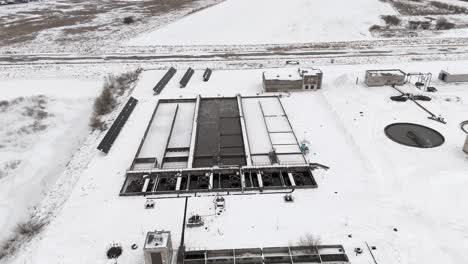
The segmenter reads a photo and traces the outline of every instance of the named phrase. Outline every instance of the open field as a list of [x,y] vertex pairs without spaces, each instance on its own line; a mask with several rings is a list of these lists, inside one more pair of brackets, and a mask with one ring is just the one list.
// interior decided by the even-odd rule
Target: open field
[[180,20],[165,27],[127,42],[128,45],[208,45],[219,44],[226,45],[278,43],[296,43],[326,41],[350,40],[367,39],[371,37],[368,28],[379,20],[379,15],[395,13],[388,4],[373,0],[345,1],[341,0],[321,1],[294,0],[290,1],[279,0],[275,1],[263,0],[239,0],[237,1],[227,1],[216,6]]
[[[381,1],[375,0],[346,1],[338,0],[313,2],[304,0],[289,1],[286,5],[285,1],[273,1],[257,0],[255,1],[227,1],[213,8],[182,19],[165,27],[143,35],[128,41],[128,45],[144,46],[159,45],[238,45],[274,43],[300,43],[361,40],[366,40],[376,38],[393,38],[444,37],[465,34],[468,22],[468,10],[464,3],[449,3],[436,1],[420,0],[416,1],[404,0]],[[397,26],[382,25],[381,16],[395,15],[403,21]],[[432,24],[429,28],[411,28],[407,25],[409,21],[425,20]],[[441,30],[436,27],[436,20],[441,18],[447,19],[450,23],[454,23],[454,28]],[[381,25],[380,30],[369,30],[374,25]],[[259,12],[264,15],[258,17]],[[238,17],[243,17],[239,22]]]
[[[30,53],[35,52],[89,52],[107,46],[114,46],[124,40],[142,32],[160,27],[170,22],[211,5],[218,3],[221,0],[170,0],[154,1],[150,0],[136,1],[113,1],[109,0],[89,1],[79,1],[51,0],[18,5],[12,5],[0,6],[0,44],[2,53],[9,51]],[[123,24],[124,17],[133,17],[135,22],[131,24]]]
[[465,2],[458,0],[444,0],[440,1],[428,0],[383,0],[389,3],[397,9],[400,14],[405,15],[413,15],[417,16],[432,15],[437,15],[460,14],[468,14],[468,6]]
[[433,37],[446,37],[467,35],[468,29],[468,7],[467,2],[456,0],[443,0],[439,1],[431,0],[383,0],[381,1],[387,3],[393,7],[395,14],[385,14],[381,16],[382,20],[381,22],[370,27],[369,29],[373,36],[377,38],[410,38]]
[[[137,51],[150,52],[175,48],[174,45],[181,46],[221,46],[234,48],[239,45],[281,44],[286,45],[301,43],[327,43],[388,38],[404,38],[400,40],[437,37],[441,38],[466,36],[468,21],[468,15],[458,12],[444,13],[433,15],[429,18],[425,18],[419,14],[414,15],[400,12],[389,3],[376,0],[361,0],[354,2],[339,0],[313,2],[304,0],[297,0],[286,2],[282,0],[268,1],[264,0],[246,1],[199,0],[195,1],[178,0],[172,1],[110,1],[104,0],[93,2],[53,0],[53,1],[35,2],[24,5],[8,5],[0,7],[0,28],[3,33],[0,37],[1,53],[8,56],[12,54],[53,54],[64,53],[68,55],[77,54],[95,54],[104,55],[122,52],[133,54]],[[432,20],[430,30],[408,29],[408,20]],[[398,26],[387,27],[381,19],[381,15],[397,15],[403,22]],[[455,23],[455,28],[448,30],[436,30],[436,20],[441,17],[446,18],[449,23]],[[123,24],[124,17],[133,17],[135,22],[131,24]],[[382,28],[377,31],[368,31],[372,25],[378,25]],[[466,8],[466,3],[461,1],[460,8]],[[420,3],[409,1],[411,5]],[[334,9],[339,5],[342,9]],[[453,1],[446,0],[442,3]]]
[[0,225],[3,231],[0,235],[0,240],[7,238],[17,223],[25,221],[44,195],[55,183],[83,141],[87,138],[89,117],[92,109],[92,99],[99,91],[100,80],[79,80],[75,79],[61,80],[44,80],[24,79],[18,80],[0,81],[2,88],[2,105],[0,109],[1,120],[0,163]]

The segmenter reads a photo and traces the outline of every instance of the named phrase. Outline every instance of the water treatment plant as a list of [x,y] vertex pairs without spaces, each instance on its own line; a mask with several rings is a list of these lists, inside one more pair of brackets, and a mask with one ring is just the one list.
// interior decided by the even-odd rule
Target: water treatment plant
[[468,37],[468,0],[59,0],[0,0],[0,264],[379,264],[468,264]]
[[[383,70],[366,70],[363,82],[357,78],[353,86],[359,93],[350,97],[353,102],[351,108],[347,99],[335,94],[324,101],[322,89],[328,92],[335,84],[322,83],[323,74],[321,70],[303,72],[294,70],[272,69],[258,72],[251,92],[221,95],[219,86],[226,77],[225,73],[209,68],[178,70],[172,67],[165,71],[158,71],[159,81],[153,76],[147,78],[137,92],[146,112],[146,118],[132,129],[131,135],[127,135],[126,148],[132,152],[121,178],[119,196],[125,200],[143,199],[143,210],[149,215],[165,203],[178,203],[180,207],[173,212],[179,214],[178,223],[172,223],[166,231],[150,224],[143,249],[145,264],[177,263],[182,264],[232,263],[265,264],[324,263],[343,264],[350,263],[350,251],[358,258],[365,255],[371,261],[377,262],[382,253],[373,241],[345,250],[344,245],[353,239],[352,231],[340,238],[321,243],[316,235],[306,234],[296,243],[276,243],[269,238],[262,244],[249,244],[244,237],[252,230],[265,229],[264,237],[276,232],[287,232],[296,221],[313,221],[315,210],[302,220],[302,212],[289,217],[270,209],[273,205],[287,211],[295,208],[307,208],[310,202],[327,212],[319,216],[333,223],[334,207],[321,207],[320,204],[334,203],[335,198],[325,194],[320,202],[315,201],[315,193],[329,192],[338,197],[347,190],[334,190],[339,183],[326,186],[324,190],[318,185],[327,180],[322,172],[315,169],[331,169],[319,163],[323,159],[317,158],[324,152],[328,152],[327,164],[332,162],[331,170],[338,168],[341,175],[346,175],[353,162],[363,162],[354,152],[340,153],[338,144],[347,145],[346,141],[334,142],[341,134],[319,132],[335,125],[327,121],[338,115],[345,117],[346,130],[359,129],[367,139],[360,139],[361,144],[369,138],[383,142],[386,148],[397,152],[426,151],[426,156],[433,149],[442,149],[447,141],[447,120],[441,116],[441,108],[433,102],[441,99],[432,94],[438,89],[430,85],[432,74],[413,71],[407,73],[399,69]],[[117,118],[115,128],[109,130],[103,142],[110,154],[109,138],[116,139],[125,122]],[[369,117],[375,121],[372,134],[365,134],[360,126]],[[241,224],[240,237],[230,227],[232,223]],[[415,162],[408,157],[397,161],[409,166]],[[343,107],[338,114],[327,104],[337,104]],[[235,243],[220,243],[226,237],[236,237]],[[381,111],[365,111],[368,104]],[[250,77],[230,77],[240,82]],[[141,116],[141,108],[133,106],[135,113]],[[383,120],[379,120],[379,113],[389,113]],[[192,246],[207,243],[210,247],[200,248]],[[124,106],[121,116],[130,113]],[[346,179],[351,182],[360,177],[354,174],[354,178]],[[459,127],[464,131],[466,122],[462,122]],[[390,232],[400,232],[394,225]],[[339,125],[334,128],[342,133],[343,129]],[[352,116],[359,107],[359,116]],[[238,241],[247,246],[237,247]],[[310,200],[301,200],[304,194]],[[315,129],[303,130],[310,125]],[[202,243],[199,238],[209,238]],[[357,134],[353,133],[349,137],[355,138]],[[335,154],[342,158],[335,160]],[[353,81],[347,80],[349,87]],[[214,88],[216,92],[206,92]]]

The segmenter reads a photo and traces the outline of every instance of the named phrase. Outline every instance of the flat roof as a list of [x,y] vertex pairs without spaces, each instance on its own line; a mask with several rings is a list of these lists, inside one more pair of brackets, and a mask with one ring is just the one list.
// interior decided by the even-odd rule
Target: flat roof
[[150,249],[166,247],[168,246],[169,237],[170,233],[169,231],[156,231],[152,232],[148,232],[147,235],[145,243],[145,248],[149,248]]
[[270,80],[302,80],[302,76],[299,75],[298,69],[288,68],[285,68],[281,69],[277,69],[265,71],[263,74],[264,74],[265,79]]
[[383,69],[381,70],[368,70],[365,72],[369,73],[374,76],[377,75],[407,75],[402,70],[398,69]]
[[462,69],[455,69],[449,68],[451,69],[442,69],[441,72],[444,72],[450,75],[460,75],[464,74],[462,75],[468,74],[468,70],[463,71]]
[[271,69],[263,72],[265,79],[270,80],[288,80],[292,81],[297,80],[302,80],[301,72],[304,75],[316,75],[322,72],[318,69],[308,68],[280,68],[278,69]]
[[299,69],[301,70],[303,75],[316,75],[320,73],[321,73],[323,72],[319,69],[309,68],[305,68],[307,69]]

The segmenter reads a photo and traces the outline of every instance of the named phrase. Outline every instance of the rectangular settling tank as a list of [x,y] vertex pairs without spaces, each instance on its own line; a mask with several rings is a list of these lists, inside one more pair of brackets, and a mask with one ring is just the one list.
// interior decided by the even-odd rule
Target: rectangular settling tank
[[300,148],[287,116],[278,97],[243,97],[242,102],[251,158],[253,166],[273,165],[270,155],[273,151],[278,159],[277,164],[305,164],[306,162]]
[[236,98],[206,98],[200,100],[197,129],[197,134],[195,147],[193,167],[232,166],[242,166],[246,165],[244,146],[240,121],[238,104]]
[[147,133],[142,142],[141,147],[138,152],[133,169],[171,168],[187,168],[189,152],[192,130],[193,118],[195,110],[195,101],[175,101],[173,102],[159,102],[154,115],[147,129]]

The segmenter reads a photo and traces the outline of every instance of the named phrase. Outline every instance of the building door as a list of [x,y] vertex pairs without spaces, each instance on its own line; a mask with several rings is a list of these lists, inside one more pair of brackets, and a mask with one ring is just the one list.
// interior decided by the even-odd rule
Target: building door
[[162,258],[161,253],[157,252],[159,253],[151,253],[151,264],[162,264]]
[[440,79],[444,81],[446,81],[447,75],[448,74],[443,73],[442,72],[441,77]]

